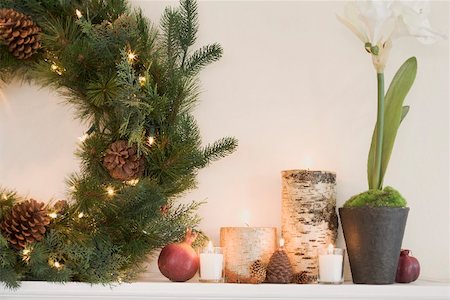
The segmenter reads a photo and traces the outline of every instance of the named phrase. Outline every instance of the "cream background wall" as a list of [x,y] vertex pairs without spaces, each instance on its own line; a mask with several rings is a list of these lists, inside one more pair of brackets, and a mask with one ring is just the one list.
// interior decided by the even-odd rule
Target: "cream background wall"
[[[237,137],[240,142],[238,152],[200,172],[198,189],[186,195],[183,201],[208,200],[199,212],[203,215],[202,227],[217,243],[220,226],[241,226],[245,215],[250,216],[250,226],[280,226],[280,171],[284,169],[305,168],[337,171],[338,180],[338,207],[351,196],[366,189],[366,157],[376,115],[376,80],[373,68],[359,41],[334,16],[343,11],[343,2],[201,1],[199,5],[200,17],[199,45],[219,41],[225,50],[223,59],[206,69],[201,75],[203,94],[195,112],[206,144],[226,135]],[[389,82],[395,71],[406,58],[416,55],[419,65],[416,81],[406,101],[412,109],[401,127],[385,182],[399,189],[409,201],[410,212],[403,247],[411,249],[421,262],[423,279],[450,281],[450,236],[449,81],[449,46],[448,39],[427,47],[412,39],[395,40],[385,77]],[[72,154],[76,148],[77,138],[87,128],[73,119],[70,108],[59,104],[62,100],[51,91],[43,90],[16,82],[0,89],[0,182],[2,186],[14,187],[21,193],[40,199],[65,197],[64,178],[79,166]],[[432,2],[432,24],[448,35],[449,2]],[[151,19],[157,21],[166,6],[177,3],[168,1],[132,1],[133,6],[140,6]]]

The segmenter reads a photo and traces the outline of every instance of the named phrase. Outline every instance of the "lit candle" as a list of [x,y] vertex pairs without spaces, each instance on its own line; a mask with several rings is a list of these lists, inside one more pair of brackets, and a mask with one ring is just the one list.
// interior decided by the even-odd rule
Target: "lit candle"
[[221,282],[223,279],[223,275],[224,257],[223,253],[222,248],[218,247],[213,247],[212,241],[209,241],[207,247],[202,249],[199,256],[200,258],[200,267],[199,272],[201,282]]
[[328,249],[323,249],[322,253],[319,254],[319,283],[325,283],[338,284],[343,282],[343,262],[344,250],[339,248],[335,248],[331,243],[327,248]]

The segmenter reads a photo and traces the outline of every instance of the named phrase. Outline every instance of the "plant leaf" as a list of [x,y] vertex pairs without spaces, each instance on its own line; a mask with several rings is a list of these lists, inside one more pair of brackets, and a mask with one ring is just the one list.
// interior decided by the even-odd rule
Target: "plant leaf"
[[375,157],[377,134],[377,126],[375,126],[368,158],[368,170],[369,189],[373,189],[382,188],[383,180],[390,158],[400,123],[407,114],[409,110],[409,106],[402,107],[404,100],[415,80],[417,69],[417,61],[415,57],[411,57],[401,66],[395,75],[390,85],[385,97],[385,119],[383,135],[382,158],[382,163],[379,182],[376,183],[371,179],[374,172],[374,166],[373,162]]

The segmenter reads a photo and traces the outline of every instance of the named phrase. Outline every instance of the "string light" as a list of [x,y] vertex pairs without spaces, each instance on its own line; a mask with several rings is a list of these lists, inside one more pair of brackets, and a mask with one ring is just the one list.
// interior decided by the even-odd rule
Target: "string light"
[[56,219],[58,216],[59,215],[55,212],[51,212],[53,213],[48,214],[49,217],[53,219]]
[[54,63],[53,63],[50,68],[51,70],[61,76],[63,73],[63,69],[62,69],[57,65]]
[[57,269],[62,269],[63,268],[63,264],[58,262],[59,261],[54,261],[53,266]]
[[137,56],[134,52],[130,51],[128,53],[128,59],[131,64],[134,60],[135,60]]
[[26,262],[29,262],[30,258],[31,250],[30,248],[25,248],[22,252],[22,260]]
[[76,16],[80,19],[81,19],[83,15],[82,14],[80,10],[76,9],[75,13],[76,11]]
[[137,185],[139,181],[139,179],[133,179],[125,182],[128,183],[126,184],[133,186]]
[[139,78],[138,79],[141,86],[145,85],[146,79],[146,77],[144,76],[139,76]]
[[106,188],[106,191],[108,195],[109,196],[111,197],[115,195],[115,191],[113,187],[110,186]]
[[80,219],[84,217],[84,213],[82,212],[81,211],[78,215],[78,219],[79,217]]
[[155,142],[155,137],[152,135],[148,137],[147,140],[147,144],[150,146],[154,144]]

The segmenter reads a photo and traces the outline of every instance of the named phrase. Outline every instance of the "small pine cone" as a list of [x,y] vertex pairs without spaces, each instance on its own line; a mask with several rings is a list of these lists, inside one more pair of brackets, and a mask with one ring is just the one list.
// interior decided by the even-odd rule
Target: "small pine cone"
[[69,205],[67,201],[65,200],[58,200],[53,206],[54,212],[60,215],[64,215],[68,210],[69,209]]
[[290,283],[293,275],[292,267],[290,263],[289,259],[285,251],[281,250],[277,250],[271,257],[269,263],[267,267],[267,281],[271,283]]
[[23,249],[27,245],[43,239],[46,231],[46,226],[50,223],[50,219],[44,207],[46,205],[33,199],[31,199],[15,204],[12,208],[9,214],[5,216],[0,225],[0,229],[2,233],[13,247],[18,250]]
[[103,163],[104,167],[109,171],[110,176],[117,180],[126,181],[134,179],[142,175],[144,168],[145,163],[144,158],[137,155],[137,147],[133,145],[134,146],[129,146],[127,141],[123,140],[119,140],[111,144],[109,148],[106,152]]
[[249,267],[250,271],[250,283],[257,284],[264,282],[264,281],[266,277],[266,265],[261,262],[263,261],[259,260],[255,260]]
[[301,284],[309,284],[314,283],[317,281],[317,277],[308,275],[307,274],[305,271],[302,271],[302,272],[294,274],[292,278],[292,283]]
[[41,46],[40,39],[40,35],[41,29],[34,23],[30,17],[13,9],[0,9],[0,41],[1,41],[8,46],[8,50],[18,59],[26,59],[30,57],[35,53],[36,53]]

